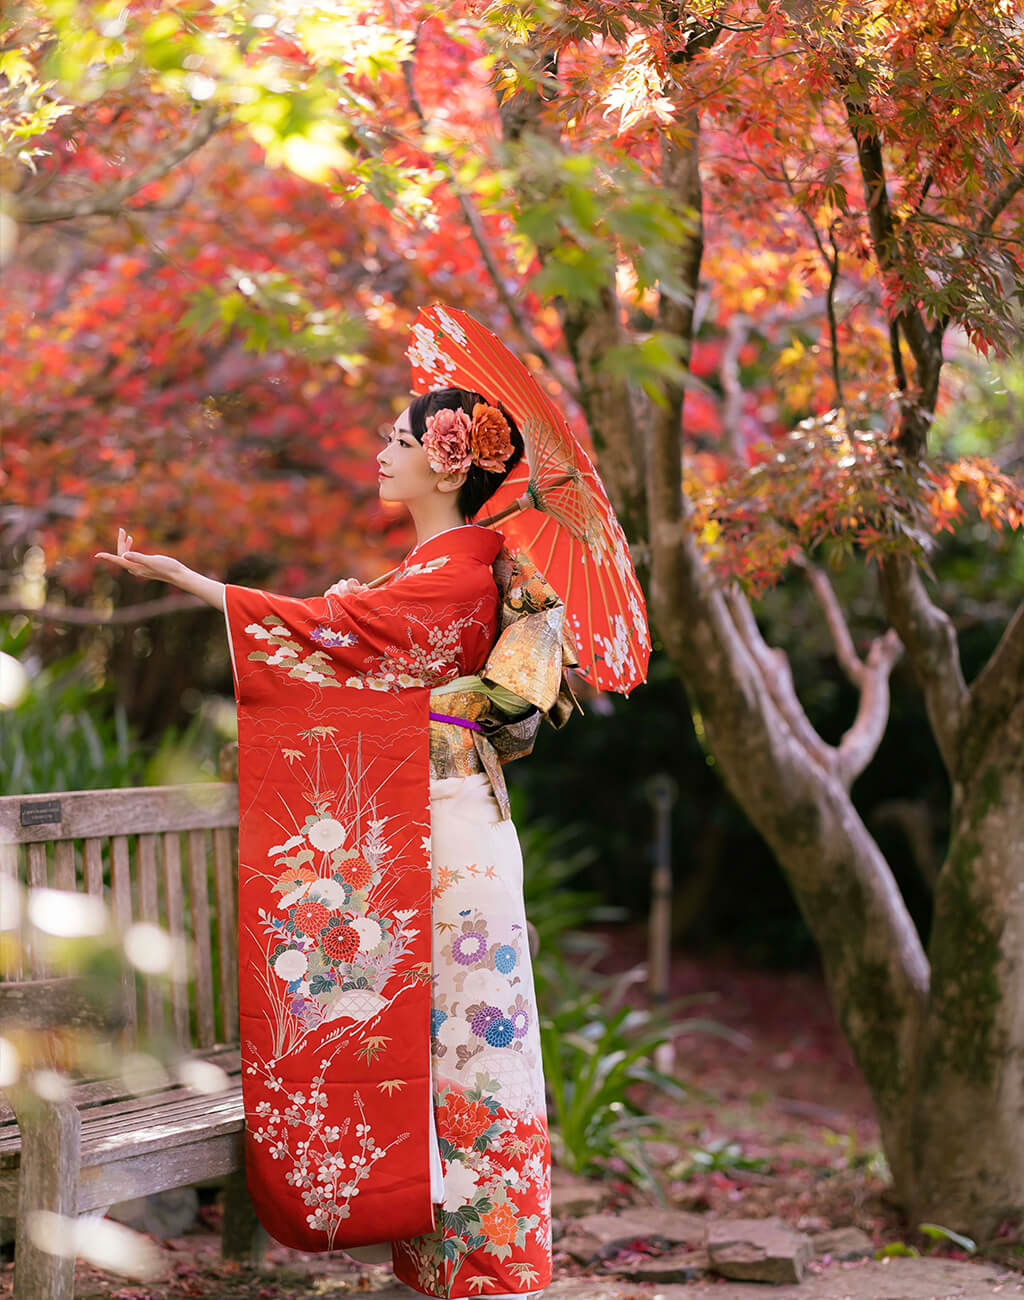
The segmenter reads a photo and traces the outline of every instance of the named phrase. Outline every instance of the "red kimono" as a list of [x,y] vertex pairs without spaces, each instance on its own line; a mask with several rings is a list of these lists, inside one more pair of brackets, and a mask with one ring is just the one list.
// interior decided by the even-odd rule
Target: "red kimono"
[[414,549],[384,587],[338,597],[292,598],[227,583],[225,602],[239,725],[239,981],[247,1178],[256,1213],[272,1237],[291,1248],[316,1252],[427,1233],[435,1228],[430,1147],[431,922],[429,714],[431,688],[480,670],[498,634],[499,595],[491,568],[504,539],[492,529],[469,525],[442,532]]

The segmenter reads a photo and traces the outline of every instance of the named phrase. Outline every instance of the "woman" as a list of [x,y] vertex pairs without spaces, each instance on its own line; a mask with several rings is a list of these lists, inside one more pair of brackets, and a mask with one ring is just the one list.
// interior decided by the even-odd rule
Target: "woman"
[[239,967],[248,1182],[258,1216],[275,1239],[302,1250],[348,1249],[362,1260],[382,1257],[361,1244],[384,1241],[398,1278],[426,1296],[534,1296],[551,1280],[550,1159],[536,1007],[522,893],[522,864],[501,765],[531,751],[541,716],[560,728],[576,704],[562,670],[577,661],[563,629],[563,604],[525,556],[508,552],[496,531],[469,524],[524,453],[513,417],[480,394],[448,387],[419,396],[398,416],[378,457],[381,498],[406,505],[418,542],[385,584],[372,590],[349,578],[306,601],[212,581],[167,556],[141,555],[122,528],[114,561],[138,576],[167,580],[225,610],[239,713]]

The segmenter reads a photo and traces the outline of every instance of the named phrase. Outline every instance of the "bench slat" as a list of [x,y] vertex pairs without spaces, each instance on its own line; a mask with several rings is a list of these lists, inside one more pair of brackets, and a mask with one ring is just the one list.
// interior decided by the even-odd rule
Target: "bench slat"
[[129,1149],[108,1162],[83,1169],[77,1197],[79,1213],[106,1208],[117,1201],[147,1195],[170,1188],[186,1186],[205,1179],[222,1177],[244,1168],[244,1137],[240,1127],[224,1132],[209,1133],[204,1131],[190,1135],[188,1140],[168,1149],[147,1152],[137,1155]]
[[[28,969],[33,975],[44,977],[52,972],[44,957],[45,936],[41,936],[31,925],[27,925],[23,931],[26,962]],[[45,844],[29,844],[27,853],[28,883],[31,888],[48,888],[46,849]]]
[[160,1123],[173,1122],[175,1126],[200,1121],[227,1102],[233,1115],[242,1080],[236,1075],[228,1087],[221,1092],[210,1094],[197,1093],[180,1085],[176,1089],[152,1098],[137,1098],[105,1105],[83,1112],[83,1138],[94,1150],[107,1149],[148,1132],[152,1124],[152,1115],[159,1114]]
[[179,1101],[165,1103],[159,1111],[148,1114],[145,1128],[141,1130],[131,1124],[109,1132],[92,1133],[87,1127],[83,1116],[82,1137],[82,1163],[101,1164],[127,1151],[135,1157],[150,1151],[163,1151],[186,1142],[198,1135],[207,1137],[222,1133],[235,1132],[244,1128],[244,1109],[240,1081],[236,1088],[214,1096],[198,1097],[192,1095]]
[[[244,1168],[244,1113],[239,1092],[237,1120],[221,1116],[212,1127],[194,1127],[183,1133],[172,1128],[164,1135],[168,1146],[154,1146],[141,1152],[129,1144],[104,1152],[108,1159],[82,1167],[77,1190],[76,1205],[78,1213],[107,1208],[115,1202],[167,1189],[186,1186]],[[16,1212],[19,1170],[0,1172],[0,1215],[13,1217]]]
[[206,835],[201,829],[189,832],[188,847],[190,871],[190,901],[192,914],[194,939],[191,955],[195,985],[198,1044],[200,1048],[207,1048],[216,1041],[211,956],[209,885],[207,862]]
[[[0,837],[17,843],[28,843],[119,834],[160,833],[171,830],[236,826],[238,814],[237,786],[226,781],[172,786],[136,787],[110,790],[65,792],[35,796],[0,796]],[[21,812],[35,803],[51,804],[55,799],[60,802],[60,821],[23,826]]]
[[[0,979],[7,981],[12,980],[17,981],[23,978],[23,967],[19,944],[5,941],[0,943]],[[18,880],[18,872],[17,845],[7,842],[0,836],[0,874],[12,880]],[[0,931],[4,937],[12,936],[16,933],[13,929],[8,932]]]
[[47,874],[47,860],[45,843],[34,843],[29,845],[27,853],[28,867],[28,882],[30,886],[45,888],[49,885]]
[[[138,853],[139,919],[160,927],[161,921],[159,907],[156,856],[156,842],[159,837],[151,833],[141,833],[137,839]],[[144,1018],[146,1031],[152,1034],[161,1034],[164,1029],[164,1015],[163,994],[159,979],[148,978],[143,980],[145,1014]]]
[[97,836],[83,840],[83,856],[85,883],[86,891],[91,895],[104,898],[103,873],[103,840]]
[[[127,835],[113,835],[111,839],[113,902],[115,924],[121,934],[126,932],[133,920],[129,848]],[[127,1044],[136,1042],[138,1022],[135,975],[129,969],[122,978],[126,1012],[126,1025],[122,1040]]]
[[226,1041],[237,1039],[239,1031],[238,1011],[237,930],[235,919],[235,885],[232,848],[230,832],[223,827],[213,831],[216,890],[217,921],[222,1013],[222,1038]]
[[[182,873],[179,832],[169,832],[162,837],[162,857],[164,869],[164,885],[167,927],[172,936],[179,937],[184,942],[187,938],[184,921]],[[187,979],[171,981],[172,1019],[176,1041],[182,1044],[189,1043],[189,985]]]
[[54,884],[56,889],[72,891],[76,890],[76,862],[74,841],[70,840],[60,840],[55,843],[54,850],[54,861],[55,865]]
[[[119,1077],[92,1077],[79,1080],[71,1086],[70,1099],[83,1113],[93,1107],[100,1106],[137,1096],[151,1097],[160,1093],[165,1085],[159,1085],[137,1092],[130,1092]],[[229,1075],[240,1075],[240,1045],[225,1045],[213,1050],[195,1054],[196,1059],[217,1064]],[[16,1135],[17,1125],[13,1110],[0,1093],[0,1141],[8,1135],[4,1132],[9,1126]]]

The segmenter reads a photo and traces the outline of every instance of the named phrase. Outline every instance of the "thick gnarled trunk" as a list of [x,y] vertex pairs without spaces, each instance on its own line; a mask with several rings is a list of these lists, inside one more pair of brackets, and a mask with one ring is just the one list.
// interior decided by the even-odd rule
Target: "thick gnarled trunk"
[[[826,577],[807,566],[844,670],[861,692],[857,718],[838,746],[829,746],[815,733],[797,698],[784,655],[765,644],[746,598],[714,582],[687,524],[681,468],[684,389],[667,384],[666,403],[639,421],[624,385],[602,373],[602,351],[620,341],[619,307],[610,283],[598,309],[562,300],[558,305],[604,481],[633,545],[638,571],[649,568],[648,604],[652,622],[701,722],[723,778],[738,803],[773,850],[819,948],[833,1007],[873,1096],[895,1192],[915,1225],[927,1220],[986,1239],[1006,1215],[1024,1208],[1024,738],[1024,611],[1014,619],[984,671],[969,689],[963,680],[952,622],[930,599],[912,560],[894,556],[882,566],[882,592],[892,629],[859,660]],[[888,716],[888,670],[904,647],[925,696],[930,722],[954,786],[950,852],[936,883],[934,923],[927,958],[891,871],[853,804],[849,787],[877,748]],[[692,237],[677,251],[677,270],[696,292],[702,252],[699,122],[691,112],[663,142],[662,183],[680,209],[696,216]],[[909,309],[896,322],[916,360],[918,387],[899,435],[909,452],[919,445],[937,392],[942,337]],[[889,266],[894,253],[881,148],[875,133],[861,129],[856,139],[879,264]],[[692,305],[661,300],[658,325],[691,347]],[[515,134],[540,127],[542,101],[525,93],[516,99]],[[686,64],[685,39],[672,62]],[[665,4],[667,26],[678,12]]]
[[990,734],[982,758],[954,784],[952,833],[948,853],[937,881],[929,952],[931,965],[930,993],[921,1033],[918,1085],[914,1099],[911,1144],[913,1172],[909,1199],[914,1219],[964,1225],[984,1237],[992,1236],[1002,1220],[1024,1209],[1024,763],[1024,702]]

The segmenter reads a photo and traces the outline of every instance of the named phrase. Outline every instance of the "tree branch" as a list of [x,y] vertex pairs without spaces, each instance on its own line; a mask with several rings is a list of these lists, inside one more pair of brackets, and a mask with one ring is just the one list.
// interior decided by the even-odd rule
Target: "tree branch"
[[843,735],[835,752],[835,776],[848,789],[874,756],[884,735],[890,712],[889,680],[892,668],[903,652],[902,644],[894,629],[888,629],[883,636],[872,641],[866,663],[861,664],[861,679],[858,711],[853,723]]
[[[872,119],[862,106],[846,99],[845,106],[849,127],[855,143],[864,189],[869,228],[876,258],[882,272],[892,273],[898,270],[898,244],[896,222],[890,205],[882,144]],[[918,454],[926,448],[929,425],[936,404],[942,360],[941,340],[945,322],[939,322],[934,330],[928,328],[918,308],[906,308],[893,316],[893,322],[904,335],[916,362],[917,396],[901,403],[900,437],[910,454]],[[898,350],[898,339],[894,344],[894,366],[899,384],[901,367],[895,366]],[[868,117],[870,124],[865,130],[857,121]]]
[[829,227],[829,237],[832,248],[832,256],[828,254],[813,219],[797,201],[794,189],[783,159],[781,166],[781,171],[786,187],[798,213],[805,221],[809,228],[820,255],[829,273],[829,282],[825,300],[830,339],[832,374],[837,407],[841,409],[845,407],[842,385],[835,304],[835,295],[839,272],[839,251],[835,236],[835,220]]
[[[533,332],[516,298],[509,290],[489,246],[479,213],[459,183],[451,159],[445,155],[435,154],[447,173],[449,182],[488,274],[502,302],[523,339],[578,405],[580,401],[579,391],[562,375],[563,368]],[[413,57],[402,62],[402,70],[410,103],[422,130],[426,125],[426,119],[415,86],[415,55],[419,37],[419,24],[413,44]]]
[[727,330],[727,339],[720,367],[720,377],[724,396],[721,405],[723,431],[727,437],[733,456],[742,464],[745,456],[745,446],[742,428],[743,394],[739,373],[738,355],[749,336],[750,322],[742,312],[734,312],[730,318]]
[[221,114],[211,103],[201,110],[196,128],[172,148],[142,168],[132,176],[104,191],[75,200],[28,200],[20,203],[14,195],[12,216],[21,224],[44,224],[96,215],[117,215],[128,198],[165,175],[205,144],[229,119]]
[[191,596],[171,596],[128,606],[121,606],[107,613],[57,604],[44,605],[40,607],[25,606],[21,601],[0,599],[0,613],[11,614],[21,614],[38,621],[70,624],[84,626],[102,626],[138,623],[150,618],[209,606],[207,602]]
[[977,233],[980,237],[987,237],[991,235],[993,224],[1012,200],[1024,187],[1024,167],[1021,167],[996,196],[986,210],[985,214],[978,226]]
[[811,760],[819,766],[826,775],[834,771],[835,751],[820,736],[810,722],[797,696],[788,657],[781,649],[770,647],[762,637],[748,599],[734,586],[726,595],[726,601],[735,626],[759,671],[763,683],[791,732]]
[[957,740],[967,701],[967,690],[963,676],[955,630],[947,614],[932,602],[925,589],[916,564],[909,556],[896,554],[885,557],[881,565],[881,585],[887,616],[905,646],[916,677],[922,689],[931,726],[948,772],[954,777],[958,767]]
[[963,724],[964,751],[961,760],[966,771],[975,765],[979,752],[995,734],[993,723],[1008,716],[1012,708],[1019,705],[1021,697],[1021,684],[1024,680],[1024,604],[1018,607],[1003,633],[995,649],[969,689]]
[[809,721],[796,693],[788,658],[782,650],[769,647],[762,638],[748,601],[736,590],[728,596],[729,610],[764,680],[765,685],[793,734],[811,759],[847,790],[874,756],[884,734],[889,714],[889,676],[904,647],[892,629],[872,642],[866,662],[859,659],[836,595],[824,572],[801,557],[797,562],[804,568],[825,616],[841,667],[860,693],[855,720],[835,747],[824,741]]

